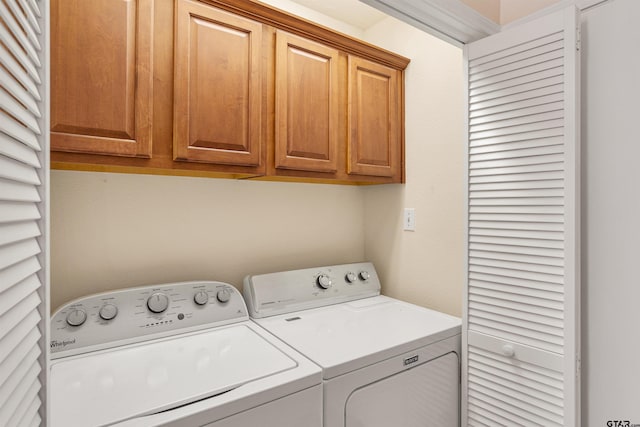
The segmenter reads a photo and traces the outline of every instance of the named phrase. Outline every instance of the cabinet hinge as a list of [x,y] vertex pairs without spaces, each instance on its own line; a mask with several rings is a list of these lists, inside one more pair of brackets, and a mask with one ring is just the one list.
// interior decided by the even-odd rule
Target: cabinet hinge
[[581,49],[581,28],[578,26],[576,29],[576,51],[580,51]]

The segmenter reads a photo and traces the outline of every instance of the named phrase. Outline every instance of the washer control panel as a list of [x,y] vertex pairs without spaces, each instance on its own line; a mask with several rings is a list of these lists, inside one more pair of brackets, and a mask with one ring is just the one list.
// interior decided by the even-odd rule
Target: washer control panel
[[127,344],[150,339],[248,320],[247,308],[238,290],[230,284],[212,281],[198,281],[165,284],[131,288],[87,296],[68,303],[56,311],[51,317],[51,339],[50,346],[52,358],[65,356]]
[[250,276],[245,277],[243,292],[251,317],[260,318],[339,303],[374,296],[380,294],[380,282],[373,264],[369,262],[357,263],[320,267],[274,273]]

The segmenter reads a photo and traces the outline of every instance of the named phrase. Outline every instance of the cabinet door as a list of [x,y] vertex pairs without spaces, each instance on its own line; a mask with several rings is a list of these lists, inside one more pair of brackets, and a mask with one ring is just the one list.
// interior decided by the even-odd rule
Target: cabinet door
[[338,120],[338,51],[314,42],[277,30],[276,37],[276,83],[275,164],[276,168],[323,172],[335,172],[337,168]]
[[262,24],[201,4],[186,0],[180,0],[177,4],[176,19],[174,109],[174,159],[209,163],[248,166],[258,166],[261,160],[263,83],[262,50]]
[[353,174],[388,177],[392,177],[401,180],[402,144],[401,107],[402,101],[401,72],[397,70],[357,57],[349,57],[349,69],[348,154],[348,173]]
[[152,132],[152,34],[153,0],[122,1],[104,0],[52,0],[51,13],[51,149],[57,151],[79,152],[137,157],[150,157]]

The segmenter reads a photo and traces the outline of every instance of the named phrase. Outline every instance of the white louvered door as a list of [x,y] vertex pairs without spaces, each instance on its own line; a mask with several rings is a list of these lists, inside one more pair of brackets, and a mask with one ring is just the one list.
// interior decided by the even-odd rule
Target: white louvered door
[[48,316],[47,272],[46,267],[48,192],[48,92],[47,88],[48,6],[43,0],[1,0],[0,5],[0,257],[0,426],[38,426],[45,419],[46,347]]
[[578,123],[579,51],[577,11],[572,7],[465,46],[468,99],[467,189],[468,193],[467,275],[463,343],[463,424],[471,426],[579,426],[579,211],[578,187],[579,167]]

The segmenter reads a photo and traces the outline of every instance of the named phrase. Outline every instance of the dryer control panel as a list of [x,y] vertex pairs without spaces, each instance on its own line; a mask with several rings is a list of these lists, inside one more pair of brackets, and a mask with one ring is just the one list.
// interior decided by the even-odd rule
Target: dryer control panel
[[381,287],[377,273],[372,263],[368,262],[327,266],[250,276],[245,277],[243,292],[251,317],[261,318],[340,303],[363,298],[379,295]]
[[113,347],[166,336],[248,320],[247,308],[238,290],[230,284],[213,281],[198,281],[165,284],[131,288],[87,296],[68,303],[56,311],[51,318],[51,357],[55,358]]

